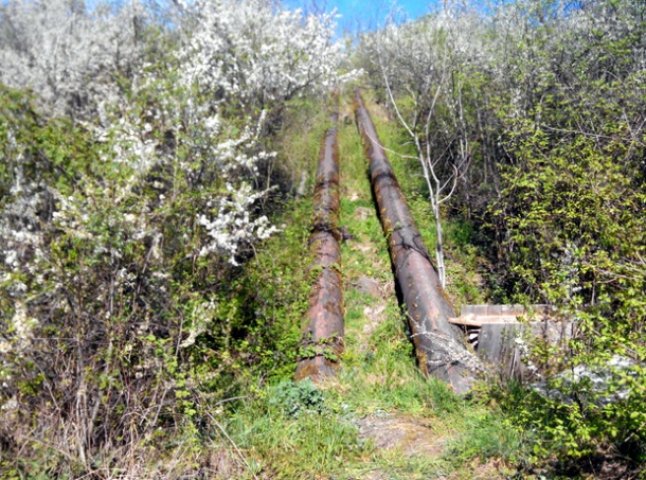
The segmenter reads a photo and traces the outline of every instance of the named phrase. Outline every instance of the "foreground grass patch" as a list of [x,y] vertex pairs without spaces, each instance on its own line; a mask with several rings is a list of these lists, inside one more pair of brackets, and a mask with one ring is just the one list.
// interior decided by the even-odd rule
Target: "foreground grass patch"
[[364,449],[357,436],[357,429],[351,421],[327,402],[324,394],[310,383],[282,382],[269,388],[261,395],[235,412],[228,422],[228,429],[240,447],[250,453],[258,469],[266,478],[307,479],[343,471],[344,466],[360,457]]

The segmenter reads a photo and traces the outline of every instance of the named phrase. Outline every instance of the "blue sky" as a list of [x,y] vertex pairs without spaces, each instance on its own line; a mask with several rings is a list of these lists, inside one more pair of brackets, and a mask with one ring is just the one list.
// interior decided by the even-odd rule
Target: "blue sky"
[[[323,11],[330,11],[335,8],[341,16],[338,22],[337,34],[342,35],[346,32],[355,33],[359,30],[372,30],[383,25],[386,17],[394,11],[398,12],[395,18],[399,21],[416,18],[437,8],[441,4],[441,0],[282,0],[281,3],[291,9],[300,8],[307,12],[312,11],[319,13]],[[85,0],[86,4],[92,7],[99,3],[99,0]],[[107,0],[116,5],[127,3],[127,0]],[[0,0],[1,4],[7,0]]]
[[[347,30],[355,32],[359,29],[372,29],[383,24],[385,17],[393,10],[395,3],[391,0],[283,0],[284,4],[291,8],[318,9],[329,11],[335,8],[343,16],[339,21],[339,34]],[[438,0],[397,0],[396,5],[398,12],[398,18],[404,18],[412,19],[429,12],[439,4]]]

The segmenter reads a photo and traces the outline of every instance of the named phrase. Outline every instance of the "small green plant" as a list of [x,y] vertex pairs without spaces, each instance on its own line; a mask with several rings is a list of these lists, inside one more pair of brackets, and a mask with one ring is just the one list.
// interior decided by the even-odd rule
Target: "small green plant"
[[324,395],[309,379],[300,382],[286,381],[280,383],[269,390],[269,405],[281,409],[286,415],[291,416],[307,413],[322,413],[325,409]]

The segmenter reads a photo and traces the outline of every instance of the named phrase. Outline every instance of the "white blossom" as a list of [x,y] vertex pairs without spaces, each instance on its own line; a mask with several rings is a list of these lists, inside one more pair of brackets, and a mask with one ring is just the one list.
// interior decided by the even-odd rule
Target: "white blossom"
[[300,10],[283,10],[264,0],[198,0],[194,5],[197,21],[185,48],[179,53],[187,66],[182,72],[184,82],[189,85],[197,85],[200,90],[211,92],[216,98],[233,100],[244,104],[257,103],[263,105],[267,102],[286,99],[307,91],[325,91],[334,86],[339,79],[337,69],[343,56],[341,44],[333,42],[336,14],[310,15],[305,18]]
[[36,92],[42,105],[52,114],[77,113],[88,110],[95,111],[100,105],[114,101],[119,93],[114,74],[133,66],[141,53],[138,38],[137,25],[143,21],[146,13],[136,0],[116,12],[107,5],[99,5],[91,11],[82,3],[65,0],[32,1],[11,0],[0,5],[0,81],[11,86],[21,88],[27,87]]
[[233,265],[237,265],[236,257],[242,245],[254,243],[252,241],[265,239],[278,230],[271,224],[266,216],[261,216],[257,218],[252,218],[249,211],[251,206],[264,195],[264,191],[254,193],[248,184],[242,184],[236,189],[230,183],[227,187],[229,195],[219,200],[215,217],[204,214],[199,215],[197,219],[199,224],[204,228],[211,241],[201,248],[200,252],[202,256],[215,252],[229,256],[229,262]]

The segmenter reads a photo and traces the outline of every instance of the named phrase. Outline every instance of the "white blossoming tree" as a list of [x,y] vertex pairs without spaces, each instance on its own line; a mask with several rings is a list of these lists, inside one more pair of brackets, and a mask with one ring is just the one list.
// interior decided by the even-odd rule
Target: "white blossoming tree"
[[33,89],[45,111],[54,115],[66,114],[76,116],[96,113],[100,106],[115,100],[120,92],[119,79],[123,76],[132,76],[139,65],[143,52],[143,30],[147,14],[141,5],[135,1],[116,11],[107,4],[101,4],[90,11],[82,0],[66,0],[30,1],[12,0],[0,6],[0,81],[9,86]]
[[[293,96],[325,92],[336,83],[341,51],[333,42],[333,16],[308,16],[257,0],[200,2],[172,6],[173,21],[156,21],[149,7],[133,1],[120,9],[88,8],[81,1],[53,0],[49,2],[11,0],[0,6],[0,307],[0,434],[14,448],[34,457],[50,454],[33,439],[48,438],[56,451],[51,470],[63,476],[85,475],[105,460],[134,477],[146,476],[134,453],[153,432],[181,430],[195,413],[196,382],[190,380],[192,357],[197,349],[209,358],[214,372],[205,376],[214,386],[226,372],[231,329],[217,297],[260,241],[276,231],[260,203],[272,188],[263,169],[270,161],[280,165],[280,158],[268,147],[269,123]],[[111,448],[131,452],[108,461],[104,458]]]
[[205,92],[216,101],[233,101],[248,107],[263,108],[272,102],[287,100],[296,95],[313,91],[325,92],[331,89],[337,81],[337,71],[341,57],[341,45],[332,41],[335,25],[335,14],[309,15],[304,19],[300,11],[281,10],[268,0],[249,0],[241,2],[233,0],[198,0],[191,8],[196,14],[186,48],[181,51],[186,65],[182,72],[182,79],[188,84],[195,84],[201,92]]

